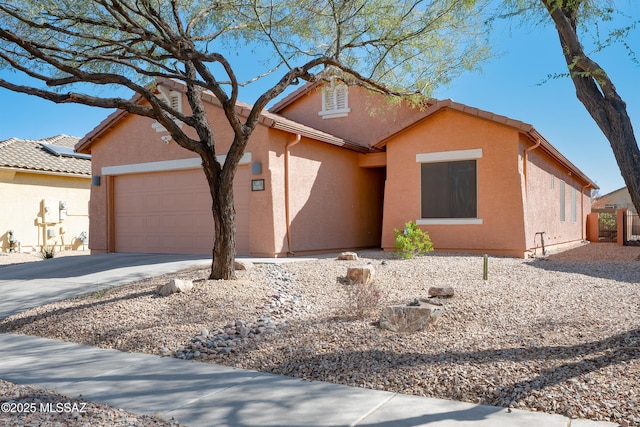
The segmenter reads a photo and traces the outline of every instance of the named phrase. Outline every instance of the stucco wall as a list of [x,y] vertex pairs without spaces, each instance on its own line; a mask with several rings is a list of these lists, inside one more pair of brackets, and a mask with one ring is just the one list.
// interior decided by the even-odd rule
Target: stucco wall
[[521,197],[520,176],[518,169],[518,132],[511,128],[453,110],[443,110],[405,132],[398,135],[387,143],[387,182],[385,194],[382,246],[387,250],[394,249],[394,229],[402,229],[405,223],[411,220],[415,221],[421,218],[420,174],[421,166],[416,160],[416,153],[432,153],[459,150],[482,149],[482,158],[477,160],[477,213],[483,224],[447,225],[425,225],[420,227],[429,233],[436,250],[459,251],[486,251],[497,254],[521,256],[525,248],[525,230],[523,220],[523,202]]
[[379,247],[382,215],[382,196],[384,181],[384,168],[367,169],[358,167],[358,153],[308,139],[303,137],[300,142],[290,147],[289,167],[290,193],[290,248],[287,237],[285,187],[285,145],[272,145],[275,150],[271,152],[270,169],[273,181],[273,202],[276,253],[298,253],[361,248]]
[[151,126],[154,121],[147,118],[130,115],[125,117],[100,138],[93,142],[91,149],[92,159],[92,175],[101,177],[100,186],[91,186],[91,221],[90,225],[91,235],[90,247],[93,252],[106,252],[112,250],[109,246],[109,234],[112,234],[110,214],[112,178],[102,174],[102,168],[108,166],[116,166],[183,158],[195,157],[194,153],[179,147],[174,141],[166,145],[160,138],[162,134],[157,133]]
[[[291,149],[291,247],[295,252],[322,251],[342,248],[379,247],[382,200],[383,169],[363,169],[358,167],[358,153],[304,138]],[[265,191],[250,191],[250,254],[258,256],[286,255],[290,250],[287,240],[284,195],[284,152],[287,143],[295,140],[295,135],[269,128],[259,123],[252,136],[245,152],[251,153],[251,161],[261,163],[261,173],[251,174],[250,179],[265,179]],[[194,154],[172,141],[166,144],[159,138],[167,133],[158,133],[151,127],[153,120],[134,116],[127,116],[94,143],[91,150],[94,175],[101,175],[103,167],[198,157]],[[92,198],[91,249],[96,252],[110,251],[109,242],[113,240],[112,221],[109,217],[111,178],[105,175],[100,186],[94,186]],[[232,138],[232,132],[218,107],[208,105],[217,144],[216,154],[226,154]]]
[[375,138],[379,135],[385,134],[389,129],[400,125],[421,113],[419,109],[412,109],[407,107],[405,102],[391,102],[383,96],[365,91],[364,89],[356,86],[349,86],[348,104],[351,111],[347,117],[324,118],[317,114],[322,110],[321,88],[314,89],[299,98],[293,103],[277,113],[288,118],[359,144],[366,146],[376,142]]
[[[536,148],[529,151],[526,155],[527,160],[526,171],[526,186],[524,193],[527,208],[526,213],[527,234],[526,245],[528,249],[534,248],[541,245],[540,237],[534,235],[538,232],[544,232],[545,246],[558,245],[581,240],[586,238],[586,218],[591,209],[590,189],[584,189],[583,184],[563,166],[553,159],[540,148]],[[520,144],[520,157],[521,169],[524,175],[524,153],[526,149],[532,147],[532,143],[523,139]],[[561,198],[560,194],[563,186],[564,181],[564,205],[565,219],[561,221]],[[575,190],[575,220],[572,216],[572,195]]]
[[[19,240],[23,253],[34,250],[39,251],[43,245],[55,245],[57,250],[70,249],[83,249],[83,244],[78,238],[82,232],[89,233],[89,223],[88,208],[90,192],[90,178],[71,177],[28,173],[0,170],[0,193],[4,199],[0,211],[0,250],[6,253],[9,249],[9,240],[8,231],[13,230],[15,239]],[[54,202],[53,221],[43,225],[42,199],[50,200]],[[65,201],[67,206],[66,217],[60,222],[59,217],[59,201]],[[52,230],[56,237],[48,238],[48,230]]]

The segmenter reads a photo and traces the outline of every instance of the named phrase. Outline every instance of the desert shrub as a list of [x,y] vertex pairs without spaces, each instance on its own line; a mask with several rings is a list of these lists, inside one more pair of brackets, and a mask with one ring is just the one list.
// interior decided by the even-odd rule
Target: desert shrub
[[614,228],[616,225],[616,218],[613,214],[609,213],[600,213],[599,216],[599,222],[601,227],[606,228]]
[[363,319],[378,307],[383,295],[382,289],[374,283],[364,283],[358,282],[346,286],[348,291],[349,312],[354,316],[360,319]]
[[40,250],[40,257],[43,259],[49,259],[54,258],[57,253],[55,246],[51,245],[53,246],[42,246]]
[[433,251],[433,245],[427,232],[422,231],[415,222],[411,221],[405,224],[405,228],[401,231],[394,228],[395,242],[394,252],[401,257],[406,259],[427,254],[429,252]]

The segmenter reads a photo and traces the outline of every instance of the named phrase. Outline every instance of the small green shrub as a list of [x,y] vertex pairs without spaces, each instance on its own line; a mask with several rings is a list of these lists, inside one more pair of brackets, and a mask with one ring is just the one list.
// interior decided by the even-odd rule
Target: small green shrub
[[405,228],[401,231],[394,228],[395,240],[395,247],[394,252],[403,258],[407,259],[427,254],[429,252],[433,251],[433,245],[427,232],[422,231],[415,222],[411,221],[405,224]]
[[56,249],[54,245],[50,246],[42,246],[40,250],[40,257],[43,259],[49,259],[54,258],[57,253]]
[[96,289],[96,290],[93,295],[98,299],[104,298],[106,295],[108,291],[108,288],[104,288],[102,289]]

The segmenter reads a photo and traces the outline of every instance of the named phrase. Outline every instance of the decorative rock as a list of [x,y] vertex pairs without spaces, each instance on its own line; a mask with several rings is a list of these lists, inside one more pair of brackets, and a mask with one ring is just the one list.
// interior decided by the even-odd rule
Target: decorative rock
[[375,271],[372,265],[368,265],[363,267],[352,267],[348,268],[347,273],[347,277],[351,285],[359,283],[366,284],[373,283]]
[[442,300],[441,302],[437,297],[430,297],[426,298],[421,298],[420,301],[428,303],[433,305],[442,306],[443,304]]
[[235,260],[234,263],[234,269],[237,270],[245,271],[250,269],[253,267],[253,263],[249,261],[243,260]]
[[172,279],[170,282],[164,285],[157,285],[156,290],[157,294],[164,297],[174,293],[185,293],[191,291],[193,288],[193,281],[189,280]]
[[441,313],[442,307],[420,301],[420,305],[405,306],[407,305],[388,306],[383,309],[379,323],[379,327],[395,332],[414,332],[422,330],[427,324],[435,324]]
[[343,252],[339,254],[337,259],[340,260],[357,260],[359,259],[357,253],[353,252]]
[[238,335],[239,333],[240,337],[245,338],[249,336],[250,332],[251,332],[249,328],[244,326],[240,326],[242,327],[238,328]]
[[430,287],[428,291],[428,295],[431,297],[438,297],[449,298],[454,296],[454,288],[452,287]]
[[311,306],[302,306],[301,294],[297,292],[291,292],[290,286],[296,277],[279,266],[274,265],[267,270],[267,279],[275,292],[269,296],[258,319],[252,322],[241,319],[236,319],[232,321],[228,321],[221,326],[215,327],[211,330],[203,329],[182,349],[176,351],[176,358],[194,358],[195,352],[200,352],[200,358],[213,359],[237,351],[237,347],[243,345],[249,340],[257,342],[278,334],[279,329],[284,329],[288,326],[287,321],[283,317],[306,311],[311,311]]

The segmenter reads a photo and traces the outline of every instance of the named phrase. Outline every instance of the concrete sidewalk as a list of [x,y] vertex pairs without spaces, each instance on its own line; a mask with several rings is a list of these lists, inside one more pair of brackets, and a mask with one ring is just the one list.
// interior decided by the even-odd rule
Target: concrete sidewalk
[[490,427],[603,427],[617,424],[568,419],[564,416],[523,411],[437,399],[411,396],[320,382],[312,382],[281,376],[197,362],[110,350],[22,335],[0,334],[0,378],[13,382],[51,389],[82,401],[96,401],[142,414],[155,415],[189,426],[365,426],[386,427],[409,426],[451,427],[465,426]]

